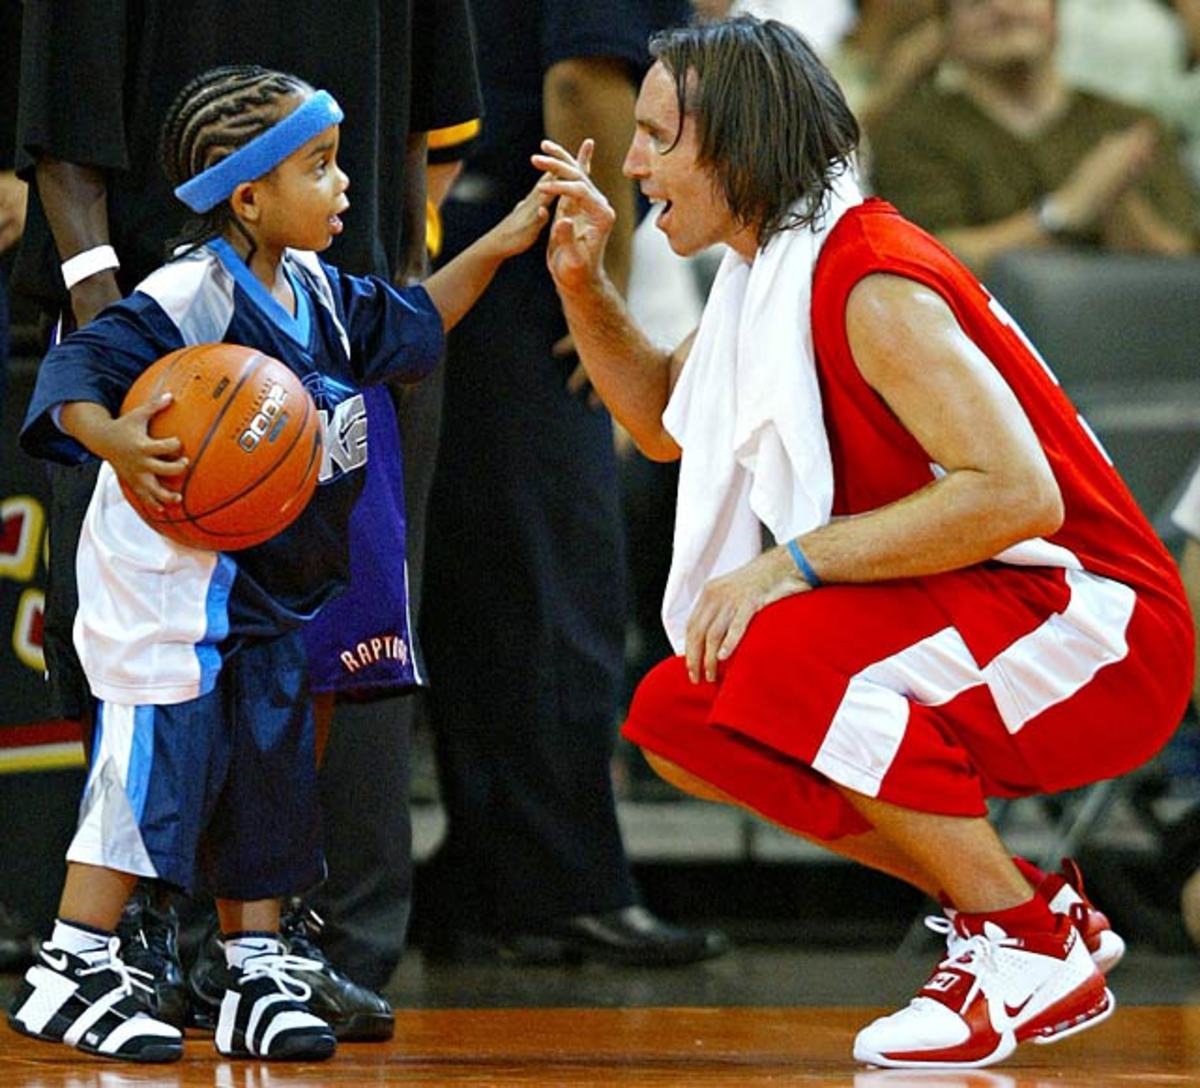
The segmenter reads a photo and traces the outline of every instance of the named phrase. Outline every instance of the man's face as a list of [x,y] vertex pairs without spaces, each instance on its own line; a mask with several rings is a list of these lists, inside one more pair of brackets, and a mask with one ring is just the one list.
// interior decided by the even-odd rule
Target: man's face
[[949,0],[946,22],[948,55],[967,67],[988,71],[1000,71],[1016,67],[1024,67],[1052,60],[1055,43],[1055,0]]
[[645,197],[663,206],[657,217],[657,227],[665,233],[672,249],[681,256],[693,255],[716,243],[732,241],[739,228],[711,171],[697,162],[698,140],[694,116],[685,116],[681,132],[674,76],[660,63],[656,63],[645,77],[635,107],[636,132],[624,162],[624,174],[638,182]]

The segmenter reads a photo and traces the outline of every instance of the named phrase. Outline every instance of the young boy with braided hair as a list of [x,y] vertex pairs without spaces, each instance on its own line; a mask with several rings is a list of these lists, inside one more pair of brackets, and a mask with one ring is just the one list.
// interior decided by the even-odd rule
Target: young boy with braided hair
[[[331,1027],[306,1009],[304,973],[318,965],[289,954],[279,935],[279,897],[306,888],[321,877],[311,710],[300,627],[347,583],[347,521],[360,489],[368,451],[361,387],[392,378],[417,382],[442,355],[444,335],[478,298],[504,259],[531,246],[547,218],[548,199],[536,186],[495,228],[421,286],[398,290],[379,278],[345,276],[316,256],[341,231],[349,181],[336,162],[342,110],[331,96],[290,75],[249,65],[210,70],[185,87],[167,115],[163,162],[178,197],[198,215],[178,256],[45,357],[21,438],[27,451],[69,463],[94,455],[104,460],[79,544],[79,562],[96,576],[82,579],[75,638],[97,703],[94,751],[56,924],[13,1001],[8,1022],[19,1031],[112,1058],[168,1062],[182,1055],[182,1033],[144,1011],[139,974],[122,963],[113,929],[136,878],[150,876],[188,890],[198,854],[217,901],[226,957],[215,1044],[225,1056],[305,1060],[326,1058],[336,1049]],[[180,501],[162,481],[184,468],[176,438],[150,439],[146,426],[168,397],[117,416],[124,393],[146,366],[179,346],[218,341],[247,344],[281,360],[299,374],[326,417],[328,442],[353,432],[347,456],[328,459],[313,499],[299,519],[272,540],[232,555],[175,546],[138,519],[120,491],[120,479],[151,505]],[[131,625],[131,638],[107,655],[89,652],[89,635],[117,613]],[[191,642],[172,675],[164,675],[161,645]]]

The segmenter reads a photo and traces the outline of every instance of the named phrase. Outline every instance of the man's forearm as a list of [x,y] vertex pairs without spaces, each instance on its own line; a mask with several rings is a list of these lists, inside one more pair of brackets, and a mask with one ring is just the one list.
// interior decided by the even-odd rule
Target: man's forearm
[[426,239],[426,181],[427,133],[410,133],[406,146],[403,190],[401,196],[401,242],[397,268],[393,272],[394,282],[403,285],[421,282],[429,273],[429,260]]
[[[44,157],[36,165],[36,185],[60,259],[65,260],[110,241],[107,207],[107,189],[103,172],[97,168]],[[71,291],[72,308],[78,325],[84,325],[105,306],[121,297],[114,270],[105,268],[80,281]]]
[[673,460],[679,457],[680,449],[663,427],[662,416],[670,394],[673,372],[673,355],[655,347],[632,321],[623,300],[613,284],[605,277],[588,290],[559,295],[575,346],[595,390],[616,420],[625,428],[646,456],[655,460]]

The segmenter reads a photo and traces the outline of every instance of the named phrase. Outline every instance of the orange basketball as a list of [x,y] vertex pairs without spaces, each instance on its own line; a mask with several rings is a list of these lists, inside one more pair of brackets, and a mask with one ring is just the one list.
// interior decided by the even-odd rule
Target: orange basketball
[[189,463],[183,474],[162,481],[183,496],[181,503],[164,505],[161,514],[147,508],[122,481],[124,495],[148,524],[179,543],[199,548],[228,551],[246,548],[267,540],[285,528],[302,512],[314,492],[322,460],[322,433],[315,404],[297,376],[281,362],[246,346],[224,343],[209,343],[181,348],[154,362],[131,386],[122,405],[122,413],[169,391],[173,401],[150,420],[149,433],[154,437],[178,437]]

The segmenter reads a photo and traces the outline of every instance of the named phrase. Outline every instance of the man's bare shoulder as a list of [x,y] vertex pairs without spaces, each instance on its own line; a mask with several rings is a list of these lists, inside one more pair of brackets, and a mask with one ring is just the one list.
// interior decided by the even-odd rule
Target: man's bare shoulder
[[950,307],[940,294],[926,285],[908,277],[886,272],[873,272],[860,279],[850,292],[847,300],[846,315],[847,332],[853,341],[856,337],[877,340],[886,345],[899,337],[916,336],[944,327],[947,322],[956,323]]
[[887,273],[872,273],[859,281],[848,297],[845,317],[847,339],[855,365],[870,385],[881,391],[899,381],[923,380],[966,349],[966,336],[946,299],[929,286],[903,276]]

